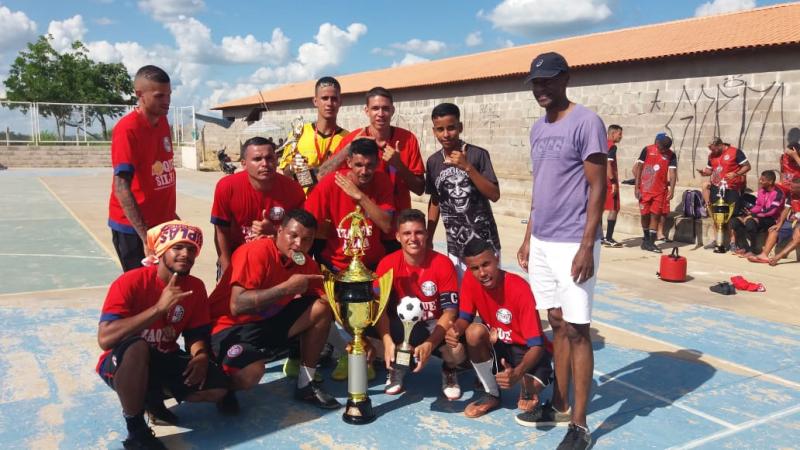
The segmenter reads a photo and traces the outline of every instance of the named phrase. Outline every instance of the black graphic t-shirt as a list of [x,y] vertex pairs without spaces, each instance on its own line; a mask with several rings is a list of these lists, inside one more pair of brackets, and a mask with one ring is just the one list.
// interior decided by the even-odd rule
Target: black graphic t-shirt
[[[438,196],[440,217],[444,225],[447,237],[448,253],[460,257],[465,244],[476,237],[490,242],[496,250],[500,251],[500,243],[497,228],[488,198],[481,193],[471,180],[466,172],[450,164],[446,164],[444,153],[441,149],[428,158],[426,166],[426,193]],[[467,143],[466,156],[471,165],[489,181],[498,184],[488,151]]]

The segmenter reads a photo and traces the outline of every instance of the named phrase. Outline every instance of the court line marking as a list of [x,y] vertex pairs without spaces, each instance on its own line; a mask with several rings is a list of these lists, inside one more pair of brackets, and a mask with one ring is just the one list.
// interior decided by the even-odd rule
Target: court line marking
[[37,179],[40,183],[52,196],[70,215],[89,235],[112,259],[118,262],[116,253],[110,250],[103,241],[100,240],[91,230],[74,212],[49,186],[41,177],[37,177]]
[[733,429],[724,430],[699,439],[694,440],[680,446],[675,446],[669,448],[671,449],[689,449],[696,448],[700,446],[738,433],[754,427],[772,422],[800,411],[800,404],[796,406],[780,411],[759,419],[755,419],[735,426]]
[[594,374],[598,376],[601,380],[605,379],[600,385],[610,382],[615,382],[617,383],[670,405],[720,425],[729,429],[735,429],[736,425],[714,416],[703,412],[691,407],[684,405],[655,393],[649,391],[617,378],[608,376],[600,371],[594,370]]
[[0,256],[21,257],[44,257],[63,258],[86,259],[113,260],[113,258],[106,256],[95,256],[73,255],[49,254],[34,254],[12,253],[0,253]]
[[108,289],[108,285],[97,285],[93,286],[74,287],[66,288],[62,288],[45,290],[29,291],[16,292],[4,293],[0,293],[0,298],[6,297],[17,296],[31,295],[38,294],[45,294],[65,292],[80,290],[103,289]]
[[[760,371],[707,353],[703,353],[700,359],[705,359],[712,365],[727,365],[749,373],[761,379],[767,379],[773,382],[800,390],[800,383],[794,382],[781,377]],[[690,351],[684,347],[676,344],[646,335],[620,327],[601,321],[593,320],[592,324],[595,324],[613,329],[623,333],[629,334],[641,339],[645,339],[662,345],[681,350]],[[715,364],[714,361],[719,361]]]

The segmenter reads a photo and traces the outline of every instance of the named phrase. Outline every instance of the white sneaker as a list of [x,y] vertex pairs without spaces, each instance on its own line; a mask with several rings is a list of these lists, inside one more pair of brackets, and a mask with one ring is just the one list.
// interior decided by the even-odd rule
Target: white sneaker
[[463,395],[458,381],[456,369],[451,369],[443,368],[442,373],[442,391],[446,398],[451,401],[458,400]]
[[389,395],[398,395],[404,391],[403,381],[405,374],[405,370],[396,367],[388,371],[387,376],[385,388],[385,393]]

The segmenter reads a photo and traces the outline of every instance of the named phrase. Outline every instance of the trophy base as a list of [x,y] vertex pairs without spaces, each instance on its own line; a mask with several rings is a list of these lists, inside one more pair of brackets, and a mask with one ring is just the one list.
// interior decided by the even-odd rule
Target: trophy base
[[367,398],[359,402],[356,402],[351,399],[348,399],[342,418],[345,423],[356,425],[364,425],[372,422],[377,418],[373,410],[371,400]]

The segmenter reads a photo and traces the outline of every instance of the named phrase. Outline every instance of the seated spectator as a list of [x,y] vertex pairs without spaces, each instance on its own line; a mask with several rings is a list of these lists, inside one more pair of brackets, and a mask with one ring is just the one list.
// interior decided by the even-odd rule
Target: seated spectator
[[[786,207],[778,219],[776,224],[769,228],[769,233],[764,247],[761,253],[755,256],[748,258],[749,262],[768,263],[773,266],[778,264],[776,263],[785,257],[792,251],[800,246],[800,227],[797,226],[800,221],[800,176],[792,179],[790,195],[787,199],[786,203]],[[788,219],[791,224],[791,241],[784,246],[782,250],[778,252],[770,259],[769,254],[778,242],[783,227]]]
[[776,175],[773,170],[762,171],[759,181],[759,188],[755,205],[744,216],[733,218],[731,224],[736,236],[735,240],[739,248],[734,252],[741,257],[750,257],[761,252],[756,249],[757,237],[760,232],[769,230],[776,222],[781,213],[784,200],[783,192],[775,186]]
[[789,195],[791,188],[791,183],[793,179],[800,176],[800,143],[796,142],[791,142],[786,147],[780,161],[780,180],[777,186],[782,190],[785,195]]

